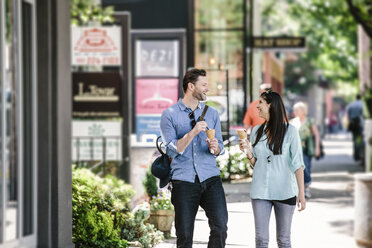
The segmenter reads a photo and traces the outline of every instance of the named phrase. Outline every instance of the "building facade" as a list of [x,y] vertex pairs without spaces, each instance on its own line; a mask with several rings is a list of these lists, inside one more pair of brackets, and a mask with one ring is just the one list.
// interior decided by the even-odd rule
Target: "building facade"
[[70,32],[69,1],[61,0],[1,0],[0,6],[0,133],[0,247],[73,247],[72,236],[71,150],[71,91],[70,68]]

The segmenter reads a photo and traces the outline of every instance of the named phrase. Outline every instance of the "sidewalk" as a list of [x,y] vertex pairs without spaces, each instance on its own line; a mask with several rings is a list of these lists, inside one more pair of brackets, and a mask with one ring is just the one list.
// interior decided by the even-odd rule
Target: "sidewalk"
[[[305,211],[300,212],[296,211],[293,218],[292,229],[292,247],[297,248],[357,248],[353,236],[353,222],[354,218],[353,195],[353,189],[354,185],[353,178],[354,173],[362,172],[363,168],[352,160],[352,145],[350,136],[343,134],[328,136],[324,141],[326,157],[319,161],[313,160],[313,167],[312,174],[313,182],[311,187],[312,193],[312,198],[307,201],[307,207]],[[249,247],[255,247],[254,236],[254,225],[253,214],[249,194],[250,182],[239,183],[224,184],[228,205],[229,218],[228,227],[229,228],[226,248]],[[207,247],[209,234],[209,229],[207,219],[203,210],[200,208],[196,218],[194,234],[194,248]],[[275,239],[275,218],[272,212],[270,226],[270,243],[269,247],[277,247]],[[174,227],[172,233],[172,238],[167,240],[155,247],[157,248],[175,248],[176,241]]]

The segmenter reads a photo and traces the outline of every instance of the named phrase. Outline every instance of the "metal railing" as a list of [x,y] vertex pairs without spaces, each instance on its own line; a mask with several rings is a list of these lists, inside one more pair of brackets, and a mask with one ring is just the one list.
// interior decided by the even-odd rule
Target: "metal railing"
[[105,176],[108,170],[110,170],[115,167],[119,167],[122,162],[122,136],[80,136],[78,137],[73,137],[72,140],[72,163],[76,165],[77,168],[84,167],[96,172],[101,176]]

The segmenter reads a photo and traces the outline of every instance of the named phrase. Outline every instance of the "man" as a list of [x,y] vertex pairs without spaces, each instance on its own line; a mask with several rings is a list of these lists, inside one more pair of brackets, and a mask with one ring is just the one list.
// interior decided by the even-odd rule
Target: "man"
[[[216,164],[216,156],[223,154],[224,150],[220,122],[217,110],[213,108],[209,107],[204,118],[205,121],[198,121],[205,107],[200,101],[205,101],[208,90],[208,82],[205,70],[193,69],[186,72],[183,81],[184,98],[179,100],[176,104],[164,111],[161,118],[161,129],[162,137],[166,147],[167,153],[172,159],[171,168],[171,177],[172,193],[171,200],[175,210],[175,224],[178,248],[187,248],[192,247],[193,239],[193,234],[195,219],[199,205],[205,210],[210,228],[210,233],[208,247],[213,248],[225,247],[225,242],[227,235],[227,222],[228,218],[226,202],[224,191],[220,177],[220,171]],[[215,138],[207,141],[206,128],[215,129]]]
[[[244,128],[248,130],[251,128],[252,130],[254,127],[255,126],[264,123],[264,119],[260,117],[259,116],[257,108],[257,105],[259,101],[258,99],[250,103],[243,120]],[[264,92],[271,89],[271,85],[269,84],[261,84],[259,88],[259,93],[260,95]]]
[[353,152],[354,160],[357,161],[362,159],[363,157],[363,143],[362,145],[363,139],[362,135],[363,133],[363,103],[361,99],[361,95],[359,94],[358,94],[355,101],[349,104],[347,108],[347,114],[349,123],[348,130],[352,133],[353,141]]

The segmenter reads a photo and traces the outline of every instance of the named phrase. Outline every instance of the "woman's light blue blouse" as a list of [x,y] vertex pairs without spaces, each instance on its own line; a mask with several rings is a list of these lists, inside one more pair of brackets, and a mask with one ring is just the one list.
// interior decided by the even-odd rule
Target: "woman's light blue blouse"
[[[268,148],[267,137],[264,133],[260,140],[252,150],[253,151],[253,155],[256,159],[251,187],[251,198],[254,199],[279,200],[284,200],[298,195],[298,187],[295,174],[295,171],[302,167],[303,169],[305,168],[303,160],[302,150],[300,138],[297,130],[293,125],[289,124],[288,128],[283,141],[282,154],[276,155]],[[253,146],[259,125],[254,127],[249,140]]]

